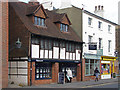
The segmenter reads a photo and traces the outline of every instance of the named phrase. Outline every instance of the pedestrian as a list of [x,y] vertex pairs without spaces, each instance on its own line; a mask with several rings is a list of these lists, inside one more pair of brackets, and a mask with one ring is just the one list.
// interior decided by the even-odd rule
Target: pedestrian
[[100,73],[97,67],[96,68],[94,71],[94,73],[96,77],[95,78],[95,82],[97,80],[98,82],[99,75]]
[[73,77],[72,74],[72,70],[71,72],[70,68],[68,68],[66,76],[67,76],[67,79],[68,83],[71,83]]

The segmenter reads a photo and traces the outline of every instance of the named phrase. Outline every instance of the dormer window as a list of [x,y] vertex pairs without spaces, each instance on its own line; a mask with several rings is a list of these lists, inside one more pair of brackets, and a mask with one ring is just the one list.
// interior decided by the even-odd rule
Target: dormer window
[[34,24],[37,25],[41,26],[45,26],[45,19],[40,17],[36,17],[35,15],[34,20]]
[[68,25],[64,24],[60,24],[60,30],[64,32],[68,32]]

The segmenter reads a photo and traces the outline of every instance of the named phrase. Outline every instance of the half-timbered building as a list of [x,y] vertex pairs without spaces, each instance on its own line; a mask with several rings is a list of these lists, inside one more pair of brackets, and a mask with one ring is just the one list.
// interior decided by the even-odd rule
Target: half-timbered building
[[52,11],[45,10],[42,5],[37,2],[31,2],[27,3],[19,2],[12,2],[10,3],[9,4],[9,40],[9,69],[9,82],[13,82],[17,84],[31,85],[42,84],[54,83],[58,83],[58,74],[59,72],[63,72],[68,68],[72,69],[73,77],[73,81],[80,81],[81,79],[81,65],[82,49],[82,45],[83,43],[71,27],[71,23],[66,13],[59,14]]

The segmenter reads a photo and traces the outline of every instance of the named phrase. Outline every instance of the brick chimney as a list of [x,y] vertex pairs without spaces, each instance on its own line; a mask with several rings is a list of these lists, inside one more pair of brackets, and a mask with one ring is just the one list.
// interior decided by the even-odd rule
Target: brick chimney
[[29,4],[34,5],[39,5],[39,2],[36,0],[30,0],[29,3]]
[[104,11],[103,6],[99,5],[97,6],[95,6],[95,10],[94,13],[99,16],[104,17]]

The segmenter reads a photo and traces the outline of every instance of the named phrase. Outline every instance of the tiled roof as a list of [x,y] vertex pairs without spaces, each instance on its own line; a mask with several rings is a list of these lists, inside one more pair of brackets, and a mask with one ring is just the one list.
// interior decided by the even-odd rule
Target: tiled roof
[[[45,23],[46,27],[39,27],[35,26],[31,20],[30,20],[29,16],[26,15],[31,14],[35,11],[35,9],[37,8],[42,5],[39,5],[33,6],[29,4],[21,2],[10,2],[9,5],[10,3],[10,7],[11,5],[20,19],[24,24],[25,26],[28,30],[30,32],[34,34],[40,35],[43,36],[51,37],[61,39],[72,41],[78,42],[82,42],[80,39],[71,27],[69,27],[69,32],[64,33],[60,31],[58,27],[56,26],[54,22],[57,21],[58,21],[62,18],[64,14],[59,14],[52,11],[45,10],[46,14],[47,12],[48,18],[46,18]],[[27,9],[30,8],[29,10]]]

